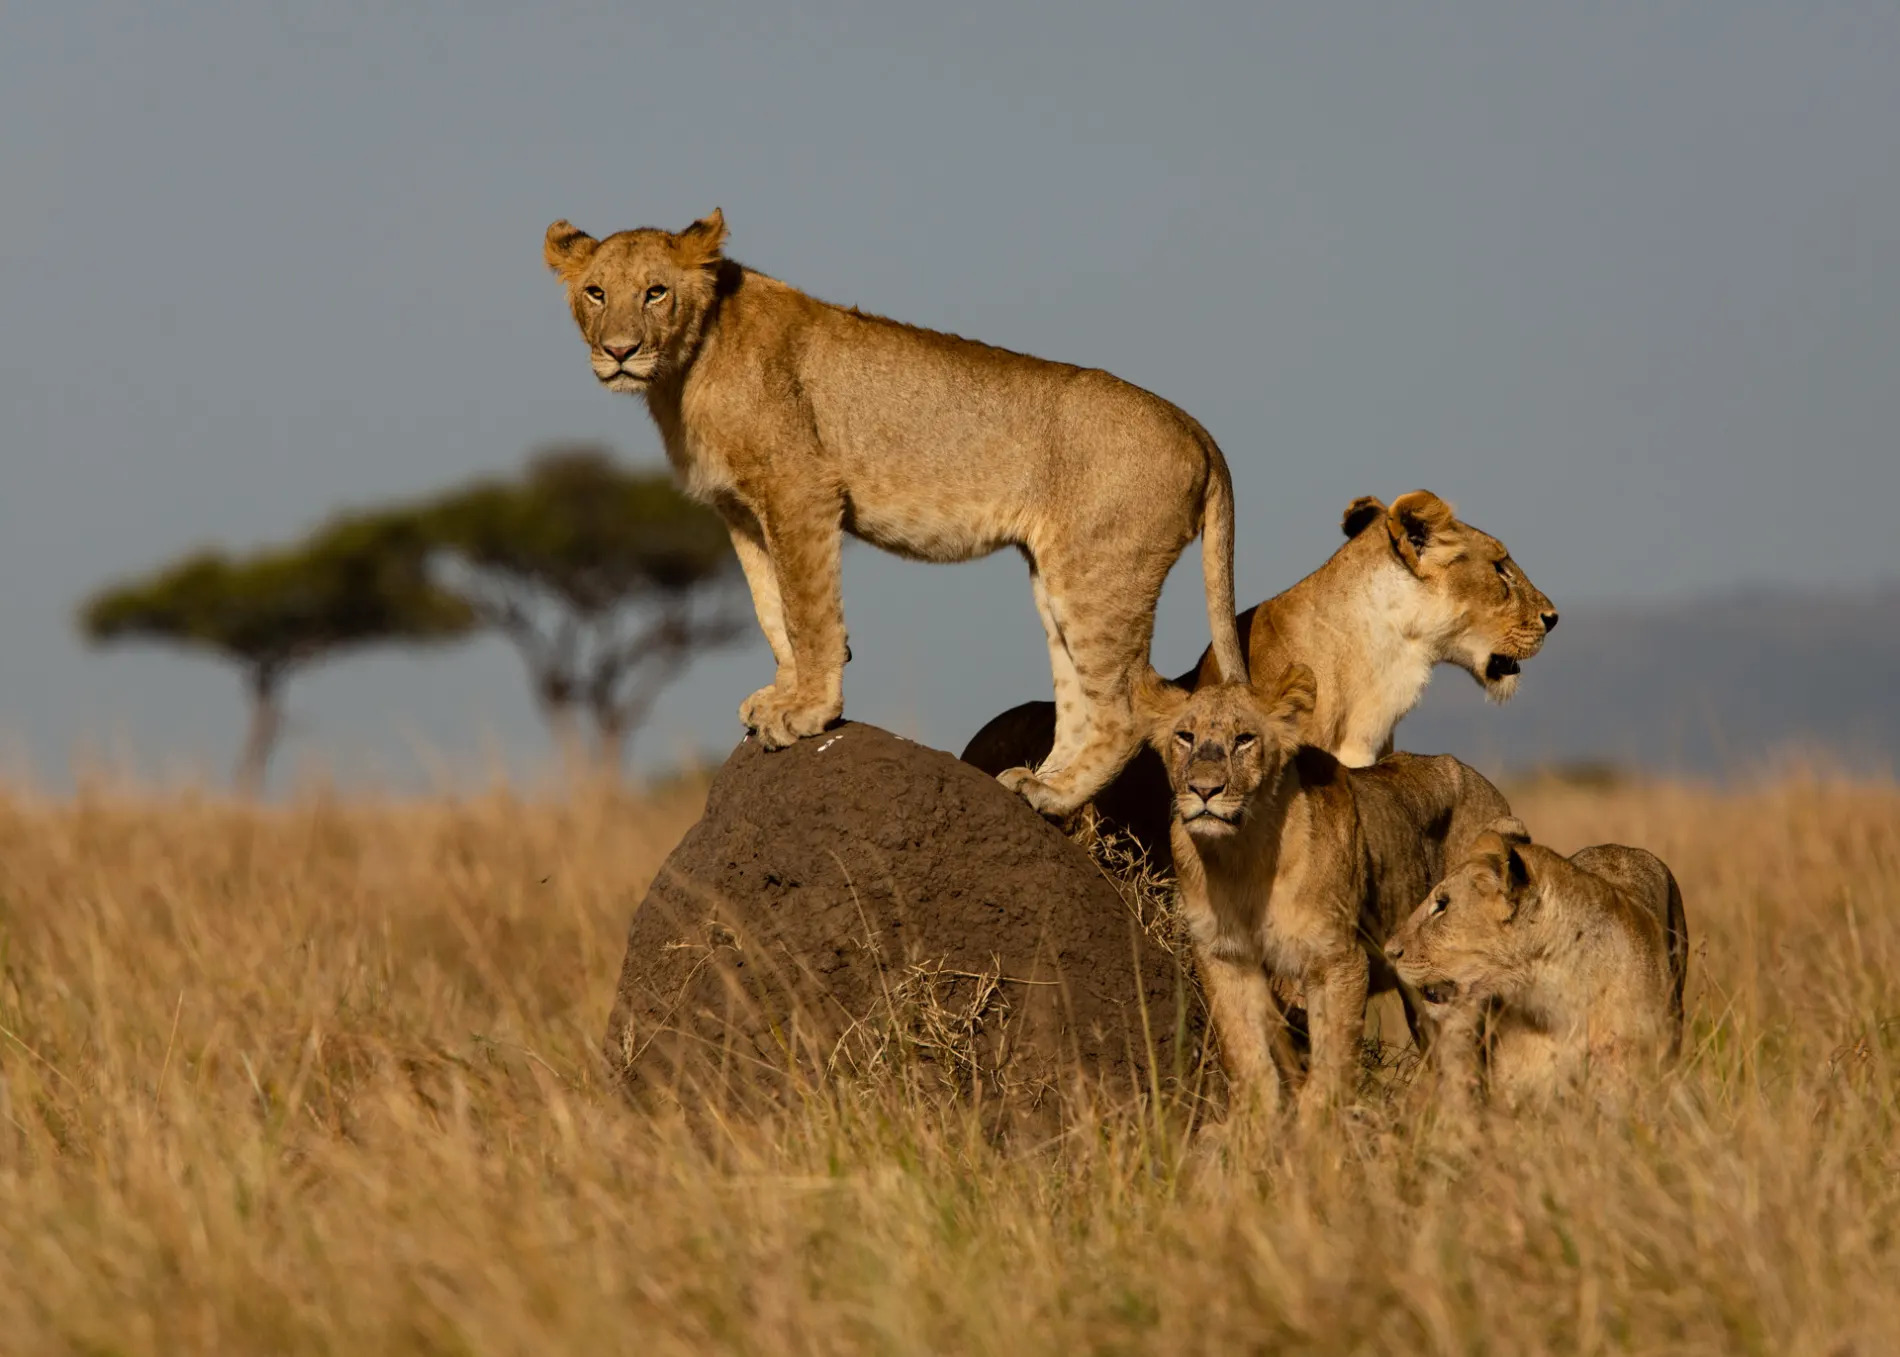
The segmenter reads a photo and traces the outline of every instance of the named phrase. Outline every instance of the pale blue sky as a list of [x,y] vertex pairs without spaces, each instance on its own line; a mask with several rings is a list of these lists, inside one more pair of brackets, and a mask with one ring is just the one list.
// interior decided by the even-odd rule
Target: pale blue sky
[[[133,4],[37,0],[0,16],[0,740],[56,779],[85,742],[224,770],[241,728],[236,680],[212,664],[148,650],[84,651],[70,629],[72,604],[97,583],[209,540],[244,546],[298,532],[334,509],[513,466],[538,440],[600,436],[639,461],[659,454],[642,405],[598,391],[538,248],[546,223],[564,215],[596,233],[726,211],[732,254],[822,297],[1123,375],[1192,411],[1227,450],[1241,501],[1239,591],[1248,603],[1290,583],[1330,552],[1348,500],[1428,485],[1502,537],[1557,602],[1685,594],[1736,580],[1861,581],[1900,571],[1900,6],[1792,3],[1546,5],[699,4],[668,20],[608,6]],[[848,712],[955,749],[995,709],[1048,692],[1046,656],[1018,559],[924,568],[855,548],[847,564]],[[533,756],[542,739],[512,654],[491,644],[437,660],[351,660],[294,685],[291,757],[410,776],[416,742],[470,764],[491,747]],[[666,700],[638,752],[650,761],[736,739],[735,705],[770,668],[761,643],[702,665]],[[1183,669],[1206,640],[1192,551],[1164,598],[1155,661]]]

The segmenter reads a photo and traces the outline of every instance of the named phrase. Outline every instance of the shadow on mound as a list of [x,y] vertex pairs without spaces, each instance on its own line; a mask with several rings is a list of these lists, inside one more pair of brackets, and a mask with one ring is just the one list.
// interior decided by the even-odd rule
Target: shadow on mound
[[1173,1109],[1192,1110],[1215,1082],[1199,994],[1159,921],[1144,921],[1084,852],[1000,784],[962,761],[870,726],[848,723],[773,755],[743,741],[712,782],[705,813],[665,863],[634,919],[604,1050],[636,1102],[697,1113],[746,1111],[875,1078],[971,1102],[991,1134],[1052,1134],[1081,1108],[1159,1099]]

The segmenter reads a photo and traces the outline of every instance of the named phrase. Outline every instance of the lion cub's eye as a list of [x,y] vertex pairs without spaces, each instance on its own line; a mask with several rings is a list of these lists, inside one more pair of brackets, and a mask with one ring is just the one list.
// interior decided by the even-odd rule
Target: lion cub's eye
[[1447,908],[1450,902],[1448,894],[1441,893],[1434,897],[1428,917],[1435,917],[1443,913]]
[[584,295],[591,301],[598,303],[603,302],[605,297],[604,290],[598,286],[591,285],[583,289]]
[[1494,562],[1494,569],[1498,576],[1508,581],[1510,577],[1509,567],[1503,559]]
[[1195,742],[1193,732],[1178,729],[1174,734],[1177,741],[1185,748],[1192,748]]
[[664,298],[669,290],[663,285],[655,284],[648,288],[645,295],[648,303],[656,302]]
[[1254,744],[1257,738],[1255,734],[1250,732],[1239,732],[1233,738],[1233,744],[1236,750],[1246,748]]

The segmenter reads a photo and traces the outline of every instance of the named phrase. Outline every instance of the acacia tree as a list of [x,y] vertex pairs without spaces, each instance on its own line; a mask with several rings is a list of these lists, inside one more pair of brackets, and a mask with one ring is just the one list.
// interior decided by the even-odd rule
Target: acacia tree
[[702,652],[738,640],[753,628],[749,598],[722,520],[681,493],[667,472],[636,473],[618,467],[606,449],[588,443],[552,447],[533,458],[519,480],[483,480],[419,508],[416,519],[444,565],[443,579],[468,601],[485,623],[510,641],[524,660],[537,703],[557,738],[571,749],[577,741],[576,716],[583,712],[592,723],[594,754],[601,768],[620,770],[627,746],[663,690]]
[[214,550],[195,553],[144,578],[107,588],[88,600],[80,611],[80,630],[94,643],[143,638],[209,652],[241,667],[250,703],[248,730],[234,775],[239,788],[250,793],[259,789],[283,725],[282,690],[292,673],[347,651],[375,644],[441,642],[469,635],[479,622],[466,600],[429,580],[426,544],[405,514],[371,514],[337,519],[301,544],[234,559]]

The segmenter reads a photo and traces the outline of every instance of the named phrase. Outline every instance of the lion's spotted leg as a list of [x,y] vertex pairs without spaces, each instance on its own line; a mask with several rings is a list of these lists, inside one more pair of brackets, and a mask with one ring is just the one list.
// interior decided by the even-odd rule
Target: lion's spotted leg
[[[1134,685],[1147,669],[1155,607],[1170,561],[1158,555],[1143,558],[1135,571],[1124,561],[1107,566],[1085,560],[1073,564],[1044,561],[1042,573],[1051,609],[1062,623],[1062,633],[1084,700],[1085,736],[1081,745],[1060,768],[1046,761],[1047,772],[1019,777],[1011,785],[1045,816],[1068,816],[1108,784],[1130,760],[1141,743],[1133,706]],[[1104,580],[1115,580],[1116,588],[1104,588]]]
[[1087,731],[1087,706],[1074,662],[1063,634],[1060,618],[1052,602],[1044,578],[1032,561],[1031,580],[1035,604],[1047,637],[1053,680],[1056,709],[1056,731],[1052,748],[1035,772],[1039,778],[1066,766],[1085,742]]
[[842,713],[846,639],[841,600],[841,506],[834,498],[813,494],[768,507],[761,515],[764,542],[780,598],[785,633],[792,659],[790,683],[756,691],[742,708],[742,714],[768,751],[786,747],[801,738],[817,734]]

